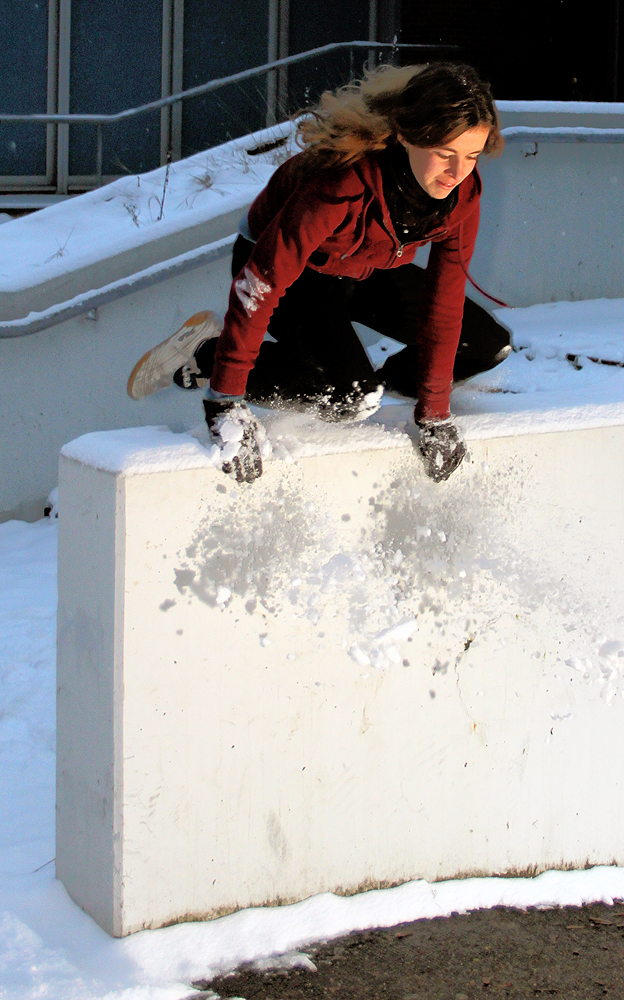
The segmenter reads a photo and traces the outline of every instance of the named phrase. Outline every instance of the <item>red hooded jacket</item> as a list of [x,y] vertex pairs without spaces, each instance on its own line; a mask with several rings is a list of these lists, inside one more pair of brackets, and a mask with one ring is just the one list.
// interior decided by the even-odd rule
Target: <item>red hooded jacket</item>
[[[476,169],[459,186],[457,207],[436,229],[417,242],[401,245],[396,237],[384,197],[379,157],[374,154],[345,169],[319,171],[302,176],[291,170],[292,159],[281,165],[249,209],[248,224],[256,243],[246,266],[233,282],[222,335],[219,340],[210,385],[216,391],[231,395],[244,394],[248,374],[256,359],[271,316],[285,290],[299,277],[306,265],[323,274],[364,279],[375,269],[393,268],[411,262],[419,246],[432,242],[418,324],[418,401],[416,411],[417,419],[440,419],[448,416],[453,367],[459,340],[464,307],[466,272],[474,248],[479,222],[480,179]],[[329,256],[322,267],[307,262],[316,249]]]

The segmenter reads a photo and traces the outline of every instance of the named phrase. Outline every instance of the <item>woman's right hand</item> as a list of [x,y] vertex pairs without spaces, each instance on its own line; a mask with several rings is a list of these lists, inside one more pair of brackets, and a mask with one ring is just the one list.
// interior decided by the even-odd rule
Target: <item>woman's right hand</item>
[[203,402],[210,438],[221,450],[223,461],[222,469],[227,474],[233,474],[239,483],[252,483],[262,475],[263,464],[260,444],[265,437],[263,428],[244,401],[223,401],[205,398]]

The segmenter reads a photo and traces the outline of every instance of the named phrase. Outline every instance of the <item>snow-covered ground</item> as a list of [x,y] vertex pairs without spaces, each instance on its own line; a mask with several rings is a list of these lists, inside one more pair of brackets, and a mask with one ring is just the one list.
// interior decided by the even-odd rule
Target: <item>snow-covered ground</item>
[[511,332],[514,351],[503,364],[468,381],[453,392],[452,409],[459,417],[470,415],[470,435],[484,437],[543,430],[563,431],[577,428],[621,423],[624,418],[624,299],[599,299],[586,301],[549,303],[522,308],[495,310],[496,318]]
[[[484,409],[505,411],[543,407],[538,394],[547,393],[545,398],[550,406],[580,406],[590,403],[605,403],[619,401],[621,389],[620,379],[624,364],[624,299],[599,299],[589,301],[559,302],[514,309],[508,308],[495,310],[495,315],[512,333],[514,352],[503,365],[472,380],[457,393],[456,400],[466,412],[476,412]],[[474,396],[474,390],[492,392],[519,398],[497,399],[486,403],[481,396]]]
[[[10,522],[0,526],[0,819],[0,997],[4,1000],[149,1000],[179,1000],[192,994],[191,981],[272,955],[288,953],[292,962],[309,962],[300,952],[306,944],[353,930],[499,904],[552,906],[624,898],[624,869],[604,868],[574,872],[550,872],[533,879],[473,879],[429,885],[423,881],[346,898],[325,894],[288,907],[248,910],[213,921],[142,932],[124,940],[112,940],[72,903],[54,876],[54,724],[56,567],[57,521],[49,519],[33,524]],[[560,427],[624,419],[624,367],[601,363],[623,361],[624,300],[591,303],[562,303],[498,313],[513,331],[517,350],[503,365],[454,391],[454,409],[461,414],[482,414],[485,434],[522,414],[539,430],[547,417]],[[282,422],[280,440],[268,427],[275,458],[297,459],[296,433],[286,440]],[[195,463],[199,443],[188,436],[181,459]],[[319,447],[324,435],[340,433],[334,426],[316,427]],[[136,447],[143,449],[149,429],[140,429]],[[409,419],[408,407],[391,407],[394,413],[403,410],[402,423]],[[303,417],[292,414],[292,432]],[[366,434],[361,425],[353,434]]]

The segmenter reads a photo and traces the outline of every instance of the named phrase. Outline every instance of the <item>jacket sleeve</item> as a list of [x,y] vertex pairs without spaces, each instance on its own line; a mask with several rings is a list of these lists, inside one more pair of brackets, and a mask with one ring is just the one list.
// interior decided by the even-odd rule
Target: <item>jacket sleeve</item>
[[223,331],[218,342],[210,385],[218,392],[236,395],[244,393],[249,372],[255,362],[271,316],[284,292],[301,274],[311,253],[341,224],[347,214],[350,198],[336,193],[335,178],[333,185],[304,184],[297,187],[261,234],[246,265],[233,281]]
[[479,223],[479,203],[477,199],[473,209],[443,241],[432,245],[425,278],[425,282],[418,323],[418,399],[415,414],[417,419],[443,419],[448,417],[454,364],[460,337],[465,299],[466,272],[474,249]]

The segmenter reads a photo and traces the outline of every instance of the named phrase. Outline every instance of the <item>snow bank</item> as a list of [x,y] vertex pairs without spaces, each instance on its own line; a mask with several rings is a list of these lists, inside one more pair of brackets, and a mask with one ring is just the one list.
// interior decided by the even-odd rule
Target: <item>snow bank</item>
[[[266,184],[276,167],[292,148],[293,124],[284,123],[172,164],[169,169],[162,167],[144,174],[121,178],[103,187],[14,220],[10,226],[0,228],[0,292],[11,292],[33,287],[171,234],[240,208],[249,203]],[[266,153],[249,157],[247,150],[259,144],[276,140],[283,136],[288,138],[287,144]]]
[[[223,459],[219,448],[210,442],[206,425],[200,425],[189,433],[174,433],[166,427],[141,427],[86,434],[64,446],[60,454],[96,468],[116,473],[137,474],[219,466]],[[386,428],[381,424],[359,423],[342,425],[327,423],[308,413],[269,411],[254,406],[254,410],[261,418],[268,432],[268,448],[264,449],[264,457],[289,462],[312,455],[343,453],[403,447],[409,443],[409,437],[394,424]],[[399,422],[404,428],[412,407],[401,407]]]
[[547,113],[551,112],[575,114],[620,114],[624,115],[624,103],[610,102],[557,101],[545,100],[533,100],[529,101],[519,100],[496,100],[496,107],[501,112],[513,112],[524,113],[528,112],[541,113]]
[[220,453],[216,445],[208,446],[204,447],[190,435],[173,433],[166,426],[129,428],[115,431],[89,433],[65,445],[61,451],[62,455],[103,470],[115,473],[122,472],[126,474],[169,471],[216,466]]
[[485,907],[506,906],[521,908],[536,907],[579,906],[593,902],[611,903],[624,898],[624,869],[602,867],[580,871],[548,871],[535,878],[478,878],[437,883],[418,881],[388,890],[375,890],[346,898],[326,893],[290,906],[247,910],[207,923],[191,923],[154,931],[141,932],[123,940],[112,940],[69,900],[61,886],[47,872],[21,880],[18,893],[10,894],[0,888],[0,963],[2,1000],[161,1000],[182,1000],[193,995],[191,982],[229,972],[242,963],[290,954],[312,944],[356,931],[460,913]]
[[564,360],[570,351],[576,355],[595,356],[607,361],[624,363],[624,299],[609,299],[603,298],[576,302],[558,302],[536,305],[519,309],[502,308],[495,311],[496,318],[513,334],[513,343],[516,350],[530,350],[547,358],[557,357]]
[[511,333],[514,351],[501,365],[472,379],[454,390],[451,406],[470,437],[495,436],[521,433],[574,430],[579,428],[621,424],[624,418],[624,299],[600,299],[588,301],[548,303],[521,308],[495,310],[496,317]]

